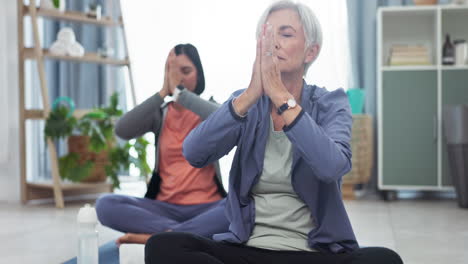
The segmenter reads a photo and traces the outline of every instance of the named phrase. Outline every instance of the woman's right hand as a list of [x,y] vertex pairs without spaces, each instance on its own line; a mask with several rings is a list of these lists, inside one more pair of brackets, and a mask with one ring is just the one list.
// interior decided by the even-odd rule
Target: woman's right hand
[[171,94],[170,85],[170,81],[169,83],[170,77],[170,66],[174,60],[175,56],[176,56],[175,53],[174,49],[171,49],[166,60],[165,66],[165,70],[164,77],[163,86],[159,93],[162,98],[165,98],[166,96]]
[[233,103],[234,108],[237,113],[242,116],[246,114],[248,110],[264,93],[261,75],[261,37],[257,41],[256,54],[256,58],[254,62],[253,70],[251,79],[250,83],[248,87],[242,94],[237,97]]
[[168,85],[169,95],[173,95],[174,91],[178,85],[183,85],[183,75],[180,69],[180,61],[179,63],[180,58],[174,54],[169,62],[167,83]]
[[261,47],[262,43],[260,38],[257,42],[256,53],[256,57],[254,63],[252,75],[251,80],[249,86],[247,90],[248,94],[255,99],[255,101],[262,96],[264,92],[263,88],[261,72]]

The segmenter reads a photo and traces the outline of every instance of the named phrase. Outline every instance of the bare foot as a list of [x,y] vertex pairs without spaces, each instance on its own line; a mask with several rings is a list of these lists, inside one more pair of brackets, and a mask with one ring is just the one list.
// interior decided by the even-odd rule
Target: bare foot
[[122,244],[146,244],[147,240],[153,235],[149,234],[142,234],[128,233],[123,236],[117,239],[116,242],[117,246],[119,246]]

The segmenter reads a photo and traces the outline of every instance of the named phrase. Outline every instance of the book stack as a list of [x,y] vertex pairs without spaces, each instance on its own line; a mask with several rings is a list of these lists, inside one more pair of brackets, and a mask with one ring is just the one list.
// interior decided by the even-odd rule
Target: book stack
[[400,44],[396,45],[392,45],[390,49],[389,60],[389,66],[397,66],[420,65],[431,65],[430,54],[428,47],[424,45],[415,45],[411,44],[405,45]]

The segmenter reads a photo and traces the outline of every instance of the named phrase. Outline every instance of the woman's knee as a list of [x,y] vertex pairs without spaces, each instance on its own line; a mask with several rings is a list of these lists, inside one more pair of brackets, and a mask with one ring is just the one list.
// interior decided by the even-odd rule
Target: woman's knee
[[104,225],[109,222],[109,218],[112,218],[112,214],[115,209],[115,207],[120,201],[119,196],[114,194],[104,194],[99,197],[96,202],[95,206],[97,215],[100,222]]
[[[145,260],[158,258],[159,259],[169,257],[173,254],[181,253],[182,249],[189,249],[193,244],[194,237],[188,233],[176,232],[167,232],[154,235],[146,242],[145,247]],[[150,261],[146,263],[151,263]]]
[[360,254],[360,258],[362,261],[362,263],[371,263],[392,264],[403,264],[403,262],[400,256],[394,251],[390,249],[381,247],[372,247],[370,248],[363,248],[359,250]]

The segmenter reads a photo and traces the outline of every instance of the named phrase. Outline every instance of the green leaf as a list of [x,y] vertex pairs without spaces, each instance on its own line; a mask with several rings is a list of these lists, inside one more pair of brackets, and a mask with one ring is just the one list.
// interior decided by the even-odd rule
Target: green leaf
[[118,178],[118,170],[113,166],[106,166],[105,168],[107,176],[111,179],[112,185],[115,188],[120,188],[120,182]]
[[45,125],[44,131],[46,138],[50,138],[54,140],[67,137],[71,135],[74,129],[77,125],[77,121],[75,117],[71,116],[69,118],[69,111],[68,107],[64,106],[59,106],[50,112]]
[[151,173],[151,169],[148,164],[147,161],[147,154],[146,149],[149,144],[149,142],[142,137],[138,138],[137,138],[135,142],[132,146],[134,148],[137,153],[137,157],[132,157],[131,159],[131,163],[135,165],[140,171],[140,176],[143,177]]
[[[60,6],[60,2],[61,0],[53,0],[53,4],[55,8],[59,8]],[[66,0],[63,0],[64,1]]]
[[[128,170],[131,164],[135,165],[140,171],[141,175],[146,175],[152,172],[146,161],[147,156],[146,149],[149,143],[142,138],[137,139],[134,144],[127,143],[121,146],[117,145],[114,133],[114,121],[124,113],[119,108],[119,97],[118,93],[113,93],[109,100],[109,105],[106,107],[99,107],[88,113],[78,120],[73,117],[67,119],[69,109],[63,106],[59,106],[50,114],[46,128],[45,134],[55,139],[70,136],[74,131],[81,135],[89,137],[89,150],[96,153],[103,151],[107,151],[109,156],[109,163],[105,168],[106,172],[114,187],[119,189],[120,183],[118,177],[119,170]],[[77,154],[70,153],[59,159],[59,167],[61,176],[74,181],[78,181],[87,177],[91,173],[94,162],[89,161],[82,165],[78,164],[79,158]],[[136,150],[137,155],[133,158],[130,154],[131,147]]]
[[79,155],[75,153],[69,153],[59,159],[59,172],[62,179],[68,179],[74,182],[79,182],[83,180],[91,174],[93,166],[94,166],[94,162],[90,161],[85,162],[85,164],[81,165],[79,163]]
[[95,110],[86,114],[84,117],[97,120],[106,120],[104,119],[108,118],[108,114],[105,111],[101,110],[97,109],[99,110]]
[[102,110],[108,114],[109,116],[116,117],[120,116],[124,113],[122,111],[118,109],[119,96],[118,93],[113,93],[111,97],[110,98],[110,106],[106,108],[102,108]]
[[119,97],[118,93],[113,93],[110,99],[110,108],[115,109],[117,109],[118,105]]
[[112,123],[108,121],[106,121],[105,124],[102,124],[101,127],[102,134],[106,140],[107,141],[111,140],[113,138],[114,134],[114,127]]

